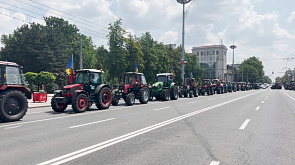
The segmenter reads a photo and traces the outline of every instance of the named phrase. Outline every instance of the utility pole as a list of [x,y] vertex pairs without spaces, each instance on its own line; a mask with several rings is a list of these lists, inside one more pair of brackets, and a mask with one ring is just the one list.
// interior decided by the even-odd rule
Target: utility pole
[[183,5],[183,13],[182,28],[182,47],[181,58],[181,62],[180,62],[182,67],[181,71],[182,85],[184,85],[184,70],[185,66],[184,57],[184,37],[185,31],[184,33],[185,28],[184,30],[185,13],[185,4],[190,2],[192,0],[177,0],[177,2]]
[[83,68],[83,64],[82,55],[82,39],[80,35],[79,41],[79,45],[80,51],[79,50],[80,58],[80,70],[84,69]]

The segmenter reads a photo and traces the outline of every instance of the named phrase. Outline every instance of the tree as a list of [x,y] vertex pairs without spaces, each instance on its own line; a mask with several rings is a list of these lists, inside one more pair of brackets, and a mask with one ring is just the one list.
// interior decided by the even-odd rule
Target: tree
[[32,90],[34,90],[35,85],[37,84],[36,79],[36,78],[38,74],[36,73],[30,72],[28,72],[24,74],[25,79],[28,83],[29,84],[29,88]]
[[36,78],[36,80],[37,85],[44,85],[46,90],[46,86],[55,81],[56,78],[52,73],[48,72],[42,71],[36,76],[35,80]]
[[144,69],[143,53],[141,49],[141,44],[140,46],[139,42],[135,41],[134,37],[130,34],[129,33],[128,38],[125,39],[125,47],[127,51],[126,58],[126,70],[129,71],[135,71],[136,65],[137,64],[138,64],[139,72],[143,71]]
[[256,57],[250,57],[242,62],[239,69],[238,73],[238,77],[239,81],[246,81],[248,77],[249,82],[253,82],[252,83],[261,81],[263,74],[263,68],[262,61],[261,61]]
[[188,54],[186,52],[185,57],[187,60],[188,58],[187,64],[185,66],[185,77],[189,77],[192,75],[190,75],[192,72],[193,77],[196,78],[197,81],[201,81],[201,79],[203,76],[205,69],[203,69],[200,65],[197,60],[197,55],[192,54],[194,55]]
[[109,54],[106,58],[105,63],[106,63],[105,67],[108,72],[110,77],[114,79],[112,79],[112,85],[116,83],[114,78],[117,78],[126,71],[126,50],[124,47],[124,39],[123,35],[127,32],[121,27],[122,23],[122,19],[118,19],[120,20],[115,21],[113,25],[111,23],[108,28],[110,31],[108,36]]

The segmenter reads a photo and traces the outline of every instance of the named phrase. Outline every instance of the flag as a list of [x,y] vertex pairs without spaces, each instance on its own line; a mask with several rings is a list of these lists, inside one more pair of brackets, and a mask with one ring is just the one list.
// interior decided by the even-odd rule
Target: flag
[[74,70],[73,65],[73,54],[68,64],[66,71],[68,75],[72,74],[73,68]]
[[191,78],[193,78],[193,75],[191,71]]
[[138,64],[136,62],[136,65],[135,72],[138,73]]

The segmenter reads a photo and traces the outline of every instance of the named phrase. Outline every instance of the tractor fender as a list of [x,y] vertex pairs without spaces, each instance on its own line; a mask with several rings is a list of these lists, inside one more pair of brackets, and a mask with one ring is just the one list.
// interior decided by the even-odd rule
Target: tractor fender
[[89,94],[83,90],[75,90],[75,95],[77,95],[82,93],[85,94],[89,99]]
[[172,87],[177,86],[177,84],[173,82],[170,84],[170,88],[174,88]]
[[62,91],[64,90],[54,90],[54,94],[62,94]]
[[108,85],[106,84],[102,84],[98,86],[97,86],[94,93],[95,95],[98,94],[100,90],[104,87],[108,87],[110,89],[112,88]]

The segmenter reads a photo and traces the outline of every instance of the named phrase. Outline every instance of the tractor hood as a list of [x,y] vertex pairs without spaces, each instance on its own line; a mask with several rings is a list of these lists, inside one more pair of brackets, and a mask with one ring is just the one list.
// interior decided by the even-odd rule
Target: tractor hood
[[158,91],[162,90],[163,84],[163,82],[157,82],[152,85],[152,89]]
[[68,85],[64,86],[65,90],[67,88],[79,87],[83,88],[83,84],[70,84],[72,85]]

